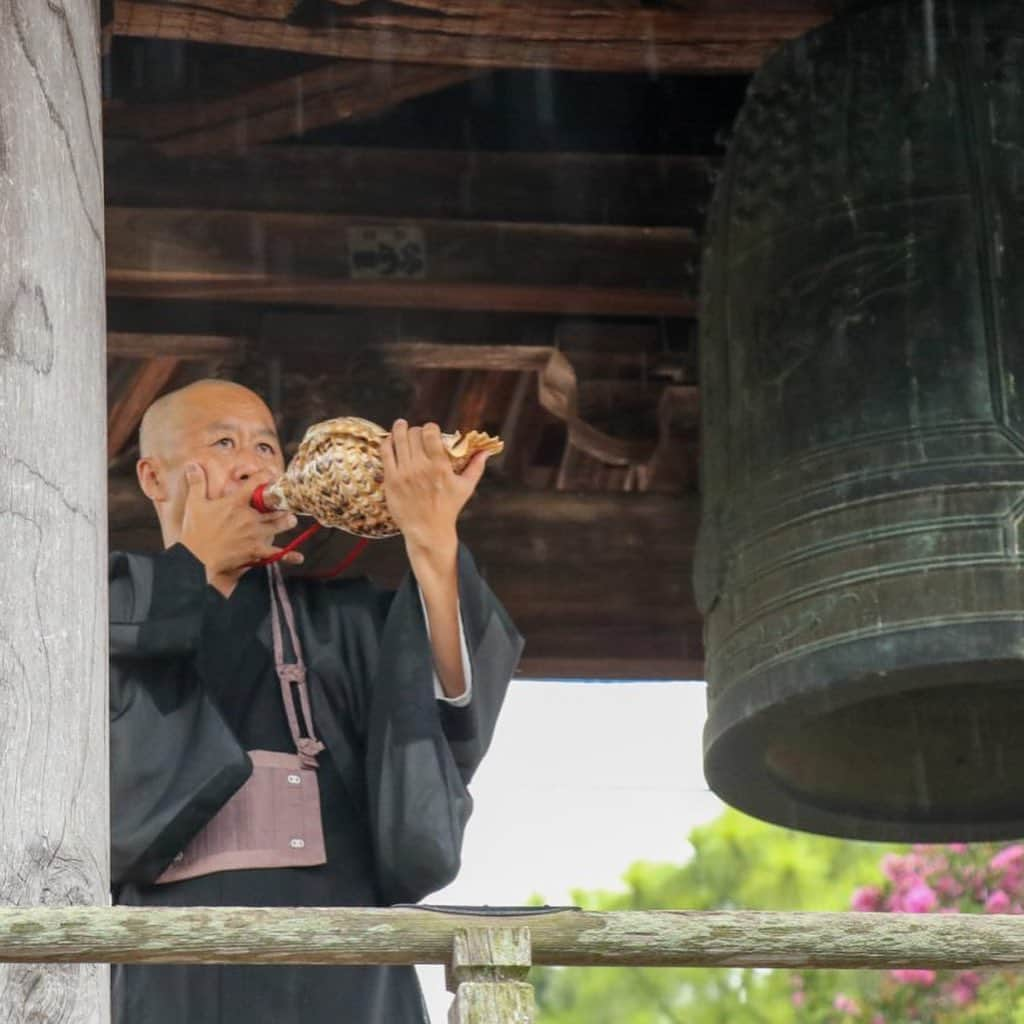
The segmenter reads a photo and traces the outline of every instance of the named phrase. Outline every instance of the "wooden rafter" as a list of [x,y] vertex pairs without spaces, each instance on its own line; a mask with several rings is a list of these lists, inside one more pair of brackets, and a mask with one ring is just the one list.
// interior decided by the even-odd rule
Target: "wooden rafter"
[[430,221],[391,221],[286,213],[107,208],[107,293],[114,296],[208,299],[321,305],[609,315],[693,316],[698,244],[690,229]]
[[306,133],[342,121],[353,122],[375,115],[411,99],[473,78],[473,71],[427,65],[362,62],[336,62],[214,101],[163,108],[145,106],[111,111],[107,132],[130,131],[156,146],[164,155],[181,156],[249,152],[253,146]]
[[171,160],[115,139],[105,145],[107,203],[111,205],[290,211],[390,217],[689,227],[702,226],[719,162],[716,158],[698,156],[579,153],[471,152],[283,145],[252,149],[243,156],[200,156]]
[[[695,432],[697,415],[696,390],[693,386],[659,387],[655,392],[660,395],[659,436],[650,440],[634,441],[615,437],[593,425],[580,412],[580,386],[577,373],[569,357],[557,348],[541,345],[459,345],[407,340],[373,344],[384,362],[411,376],[423,371],[456,370],[470,374],[452,412],[453,427],[479,421],[495,382],[495,374],[531,374],[540,408],[565,425],[569,447],[607,466],[624,468],[634,490],[646,490],[656,469],[663,471],[673,455],[676,434]],[[171,361],[203,353],[236,351],[244,343],[237,339],[200,337],[191,342],[190,336],[128,335],[111,335],[109,350],[123,354],[136,354],[148,350],[174,354]],[[272,345],[275,334],[285,335],[301,321],[302,317],[282,319],[265,333],[264,342]],[[330,365],[329,342],[320,341],[317,366]],[[292,334],[292,352],[300,352],[304,358],[313,352],[309,344],[296,343]],[[609,382],[619,391],[635,386],[628,381]],[[515,400],[514,383],[509,385],[508,406]],[[132,389],[145,398],[139,382]],[[143,411],[163,384],[142,405]],[[144,368],[161,360],[154,358],[146,361]],[[137,418],[127,433],[138,424]]]
[[171,357],[181,361],[211,361],[237,363],[245,358],[247,344],[244,338],[208,335],[129,332],[109,332],[107,336],[107,354],[111,357],[151,360],[156,355]]
[[687,331],[693,322],[645,319],[627,322],[542,316],[494,317],[485,312],[457,314],[438,312],[352,309],[328,312],[266,311],[257,306],[218,307],[215,321],[222,334],[206,335],[211,323],[209,311],[159,306],[160,324],[156,326],[151,305],[114,302],[107,353],[132,359],[172,353],[182,358],[240,362],[276,349],[300,359],[313,359],[329,373],[337,360],[348,360],[350,349],[391,345],[398,341],[444,346],[438,358],[455,360],[462,346],[494,350],[499,359],[527,358],[514,353],[562,349],[583,379],[606,377],[648,378],[690,384],[696,380],[695,357],[687,352]]
[[162,355],[148,358],[141,364],[111,409],[108,418],[108,460],[120,454],[138,427],[147,408],[158,397],[180,365],[180,360],[173,356]]
[[118,0],[114,30],[119,34],[283,50],[362,60],[433,64],[475,68],[558,68],[607,72],[751,72],[780,44],[819,26],[827,17],[812,0],[747,4],[745,10],[732,3],[702,3],[698,8],[653,8],[636,0],[606,6],[532,2],[495,4],[490,0],[409,0],[369,12],[364,5],[321,5],[323,14],[314,25],[286,22],[283,5],[244,0],[207,0],[201,7],[183,0]]

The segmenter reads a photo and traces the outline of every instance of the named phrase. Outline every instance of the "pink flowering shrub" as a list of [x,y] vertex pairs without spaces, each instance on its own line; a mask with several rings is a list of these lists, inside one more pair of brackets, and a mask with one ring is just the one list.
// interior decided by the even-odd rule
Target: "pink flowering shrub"
[[[814,1024],[936,1024],[1024,1019],[1024,984],[1013,972],[939,971],[923,966],[861,976],[859,984],[828,996],[816,987],[809,972],[792,975],[792,1004],[796,1009],[795,1020]],[[880,881],[858,887],[851,895],[850,908],[856,912],[1024,914],[1024,843],[1001,846],[986,844],[917,845],[902,853],[885,854],[880,864]]]

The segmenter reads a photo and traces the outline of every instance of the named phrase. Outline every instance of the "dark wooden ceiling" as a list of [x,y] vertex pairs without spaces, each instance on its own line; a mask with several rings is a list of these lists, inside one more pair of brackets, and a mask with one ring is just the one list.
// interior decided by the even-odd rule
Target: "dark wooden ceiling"
[[[133,484],[137,425],[146,406],[163,391],[209,374],[242,380],[268,396],[291,446],[314,420],[352,412],[387,423],[397,415],[501,433],[507,444],[465,515],[463,533],[528,639],[523,670],[533,674],[606,677],[694,677],[703,671],[700,621],[691,595],[690,572],[698,516],[699,398],[695,351],[701,229],[724,148],[749,76],[775,47],[825,21],[838,4],[803,0],[695,0],[677,3],[459,0],[364,3],[345,0],[207,0],[201,7],[171,0],[106,3],[105,112],[109,355],[111,544],[117,548],[158,545],[152,515]],[[366,570],[393,580],[402,569],[399,542],[380,542],[366,555]],[[334,534],[313,559],[335,558],[349,540]]]

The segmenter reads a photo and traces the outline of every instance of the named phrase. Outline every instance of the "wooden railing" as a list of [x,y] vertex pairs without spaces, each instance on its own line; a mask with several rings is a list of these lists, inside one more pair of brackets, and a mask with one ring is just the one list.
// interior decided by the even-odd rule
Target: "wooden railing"
[[0,908],[0,962],[72,962],[308,964],[362,965],[445,964],[454,998],[451,1024],[529,1024],[533,1019],[533,994],[526,978],[530,965],[807,968],[1024,968],[1024,918],[1016,916],[658,911],[597,913],[578,910],[526,910],[500,914],[450,911],[444,908],[43,908]]

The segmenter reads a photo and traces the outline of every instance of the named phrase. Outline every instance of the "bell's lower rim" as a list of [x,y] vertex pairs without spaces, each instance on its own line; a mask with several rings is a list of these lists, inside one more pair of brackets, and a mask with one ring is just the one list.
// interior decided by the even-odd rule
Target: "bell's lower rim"
[[[713,791],[738,810],[785,827],[851,839],[938,842],[998,840],[1024,836],[1024,616],[1019,620],[926,627],[857,640],[756,673],[718,695],[709,684],[709,718],[705,730],[705,773]],[[871,670],[853,674],[850,665],[873,665]]]

